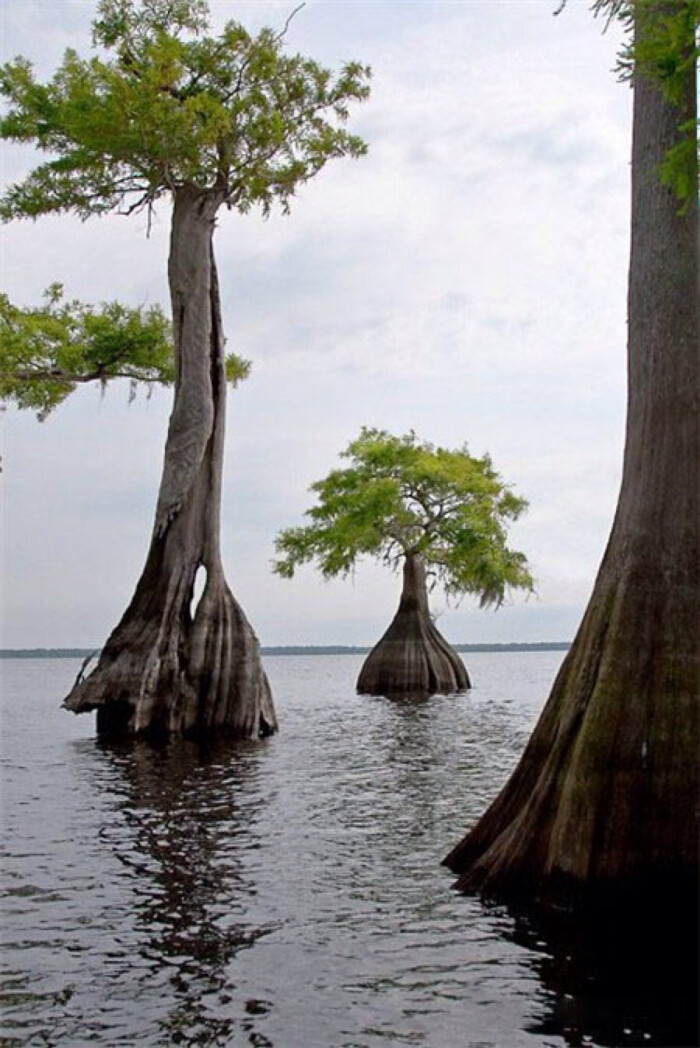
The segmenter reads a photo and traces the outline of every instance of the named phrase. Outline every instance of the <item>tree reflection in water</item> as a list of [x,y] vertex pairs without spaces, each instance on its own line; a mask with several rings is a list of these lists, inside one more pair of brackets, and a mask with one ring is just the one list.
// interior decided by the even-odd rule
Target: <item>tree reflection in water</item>
[[511,940],[533,952],[533,966],[551,1003],[544,1018],[528,1028],[532,1033],[544,1036],[560,1035],[571,1048],[588,1045],[663,1048],[696,1048],[700,1044],[698,1024],[698,965],[697,914],[674,913],[670,904],[666,915],[653,924],[642,914],[635,918],[610,912],[604,920],[560,913],[534,914],[509,910],[514,922]]
[[233,989],[227,967],[237,954],[274,930],[275,925],[250,922],[251,898],[256,894],[254,873],[243,864],[255,836],[256,806],[250,803],[250,780],[258,775],[260,743],[241,740],[210,744],[179,740],[157,748],[143,741],[119,744],[96,743],[124,785],[118,819],[100,832],[118,859],[133,876],[134,922],[142,942],[139,952],[156,981],[164,982],[163,994],[171,1002],[167,1016],[158,1022],[169,1044],[227,1045],[236,1030],[248,1030],[251,1044],[263,1046],[271,1044],[254,1026],[270,1009],[268,1001],[246,1000],[242,1021],[240,1007],[231,1008]]
[[[587,1045],[633,1048],[699,1048],[697,914],[673,911],[669,900],[654,927],[641,906],[625,921],[618,910],[597,923],[585,917],[576,920],[567,915],[526,912],[486,901],[479,910],[477,899],[470,898],[470,908],[461,912],[463,956],[473,961],[475,951],[473,937],[477,928],[527,950],[526,965],[541,985],[541,1017],[523,1027],[543,1044],[563,1043],[574,1048]],[[384,706],[376,737],[368,740],[374,750],[382,749],[386,788],[402,801],[392,816],[393,835],[377,827],[376,846],[388,868],[395,869],[409,857],[415,869],[424,868],[441,848],[440,825],[454,805],[444,778],[435,771],[454,760],[454,740],[446,740],[442,723],[454,700],[445,698],[442,715],[433,700],[408,696],[374,700]],[[476,808],[497,775],[505,779],[514,754],[520,751],[527,733],[519,737],[497,708],[473,709],[459,742],[459,781],[470,781],[474,796],[465,799]]]
[[[30,700],[11,706],[7,738],[8,780],[15,794],[4,843],[10,854],[13,892],[8,902],[6,1023],[0,1034],[23,1044],[177,1045],[296,1048],[414,1044],[427,1048],[455,1048],[478,1043],[507,1048],[577,1045],[674,1046],[694,1044],[692,964],[684,972],[675,946],[660,953],[626,933],[601,944],[579,929],[559,929],[455,893],[440,858],[463,825],[476,818],[516,763],[541,704],[543,667],[555,671],[553,656],[483,656],[473,691],[467,696],[418,700],[358,699],[348,691],[345,658],[280,659],[274,666],[276,693],[286,694],[285,733],[262,743],[234,743],[206,750],[193,743],[175,743],[158,750],[142,744],[108,747],[82,737],[56,753],[58,730]],[[695,930],[688,914],[668,927]]]

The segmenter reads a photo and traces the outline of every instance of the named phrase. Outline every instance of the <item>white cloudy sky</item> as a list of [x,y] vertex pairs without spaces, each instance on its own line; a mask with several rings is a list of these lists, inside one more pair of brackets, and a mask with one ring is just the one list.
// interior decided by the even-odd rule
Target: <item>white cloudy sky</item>
[[[371,153],[361,161],[336,161],[300,193],[289,218],[223,215],[216,238],[229,343],[254,363],[253,378],[230,397],[223,536],[229,580],[264,644],[373,643],[389,622],[397,601],[398,579],[371,564],[361,565],[353,581],[324,583],[308,567],[288,582],[270,574],[277,529],[301,521],[309,485],[336,464],[336,455],[364,424],[417,434],[436,443],[491,452],[496,468],[531,505],[512,533],[513,544],[527,553],[537,582],[537,597],[488,613],[466,601],[456,609],[433,597],[443,633],[457,642],[565,640],[572,637],[586,602],[611,524],[619,481],[624,423],[630,93],[611,73],[619,38],[594,21],[584,0],[571,0],[563,15],[553,18],[554,0],[309,0],[288,31],[289,45],[332,65],[353,57],[373,65],[373,98],[357,111],[351,127],[366,137]],[[170,401],[167,391],[127,404],[127,391],[115,385],[105,395],[83,388],[45,423],[9,410],[4,416],[2,647],[100,645],[134,590],[148,544]],[[166,302],[167,206],[161,208],[149,239],[143,218],[49,219],[3,227],[2,288],[18,303],[33,304],[54,279],[85,301]],[[92,0],[1,0],[5,59],[23,52],[48,76],[67,47],[88,48]],[[232,16],[250,27],[282,24],[294,4],[275,0],[215,0],[214,24]],[[17,179],[35,160],[30,150],[4,147],[4,181]]]

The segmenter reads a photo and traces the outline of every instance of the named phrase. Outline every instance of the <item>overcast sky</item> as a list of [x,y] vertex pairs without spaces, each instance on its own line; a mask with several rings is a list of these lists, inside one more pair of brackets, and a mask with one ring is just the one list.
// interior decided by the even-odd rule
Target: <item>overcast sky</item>
[[[229,345],[254,363],[252,379],[230,396],[222,543],[229,582],[264,644],[373,644],[391,620],[398,598],[398,577],[368,562],[351,581],[326,583],[309,566],[288,582],[270,573],[276,531],[302,521],[310,484],[337,464],[337,454],[364,424],[404,432],[453,448],[466,441],[475,455],[490,451],[496,468],[531,505],[511,532],[512,545],[528,554],[538,594],[493,613],[466,601],[455,609],[434,593],[440,628],[452,642],[571,640],[584,609],[611,525],[619,482],[624,424],[630,91],[611,72],[620,38],[593,19],[584,0],[571,0],[564,14],[553,18],[557,0],[309,0],[289,28],[288,45],[330,65],[356,58],[373,66],[372,98],[356,110],[350,126],[370,143],[366,159],[334,161],[298,195],[289,217],[221,215],[216,241]],[[96,389],[83,388],[42,425],[32,415],[6,411],[4,418],[2,647],[100,646],[125,608],[142,567],[150,535],[171,394],[163,390],[129,405],[126,388],[114,384],[102,398]],[[3,227],[2,286],[20,304],[37,303],[49,282],[61,281],[72,298],[167,304],[166,264],[169,212],[164,203],[147,239],[145,218],[47,218]],[[4,60],[22,52],[48,77],[67,46],[88,50],[93,0],[2,0]],[[251,28],[283,25],[292,2],[215,0],[214,27],[232,16]],[[38,160],[31,150],[4,146],[4,182],[15,180]]]

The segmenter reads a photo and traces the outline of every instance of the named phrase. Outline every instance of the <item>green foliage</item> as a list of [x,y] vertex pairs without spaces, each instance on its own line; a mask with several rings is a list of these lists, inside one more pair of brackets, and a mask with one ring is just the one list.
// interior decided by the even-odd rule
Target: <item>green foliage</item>
[[698,57],[697,27],[700,22],[700,0],[595,0],[592,10],[610,20],[618,20],[628,32],[627,42],[618,58],[618,71],[623,79],[630,79],[636,70],[653,78],[672,102],[679,103],[685,94],[687,73],[694,65]]
[[351,461],[347,468],[337,469],[311,487],[319,501],[305,513],[311,524],[282,530],[276,541],[275,572],[290,579],[300,564],[315,561],[324,577],[346,576],[364,554],[396,567],[406,554],[419,554],[436,581],[442,584],[448,596],[479,595],[482,606],[502,604],[507,590],[532,590],[533,584],[524,555],[506,547],[506,523],[517,519],[528,504],[514,494],[494,470],[488,456],[473,458],[465,447],[453,451],[418,441],[414,432],[398,437],[381,430],[365,428],[340,456]]
[[[635,72],[652,79],[658,84],[667,99],[681,111],[688,88],[688,77],[693,74],[700,54],[700,0],[594,0],[593,10],[611,20],[619,20],[628,32],[626,44],[618,57],[618,71],[622,80],[630,80]],[[698,186],[698,172],[700,165],[698,122],[696,118],[679,121],[679,140],[667,153],[659,173],[661,181],[671,189],[686,208],[697,204]]]
[[[43,305],[23,309],[12,304],[6,295],[0,295],[0,401],[34,411],[42,421],[75,390],[78,384],[97,381],[103,385],[116,378],[129,379],[133,396],[138,385],[171,384],[175,378],[171,324],[159,307],[130,308],[114,302],[95,307],[64,299],[62,285],[54,284],[45,293]],[[250,364],[231,354],[226,360],[227,379],[234,385],[249,374]]]
[[107,47],[113,47],[121,42],[134,42],[155,31],[164,32],[175,32],[188,31],[196,33],[205,31],[209,25],[209,14],[206,0],[142,0],[141,4],[130,0],[101,0],[98,7],[98,17],[93,26],[93,39]]
[[85,60],[69,49],[57,73],[45,84],[39,83],[28,60],[19,57],[0,68],[0,91],[9,104],[0,126],[3,139],[33,143],[52,158],[34,169],[24,180],[10,187],[0,202],[0,215],[6,219],[73,210],[83,217],[116,210],[129,213],[186,184],[217,193],[228,206],[244,211],[258,205],[267,214],[276,202],[286,211],[297,187],[312,176],[332,157],[365,153],[365,143],[345,130],[349,103],[367,98],[369,70],[357,63],[348,63],[337,76],[308,58],[284,53],[282,34],[266,28],[253,37],[239,24],[228,21],[219,37],[206,36],[208,9],[204,0],[100,0],[92,35],[100,54]]
[[[677,0],[674,4],[660,7],[657,0],[637,0],[638,31],[627,62],[620,63],[623,76],[635,67],[658,83],[667,99],[682,111],[688,92],[688,79],[693,77],[700,52],[700,0]],[[667,151],[660,169],[660,180],[688,207],[697,206],[698,194],[698,173],[700,169],[700,142],[697,118],[679,122],[677,143]]]

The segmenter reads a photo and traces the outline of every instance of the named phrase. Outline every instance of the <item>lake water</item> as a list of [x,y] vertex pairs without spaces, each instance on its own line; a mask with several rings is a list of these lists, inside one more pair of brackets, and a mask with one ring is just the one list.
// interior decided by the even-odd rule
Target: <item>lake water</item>
[[498,791],[522,751],[562,657],[562,652],[472,654],[466,657],[475,687],[466,695],[405,702],[355,696],[353,687],[362,656],[279,656],[266,658],[281,724],[280,734],[259,743],[235,743],[206,750],[194,744],[105,746],[96,741],[91,716],[75,717],[57,708],[79,669],[79,660],[3,660],[2,751],[3,927],[1,1046],[273,1046],[277,1048],[534,1048],[567,1045],[694,1045],[692,996],[675,979],[663,978],[669,958],[645,958],[642,979],[570,942],[560,943],[523,919],[455,892],[440,860]]

